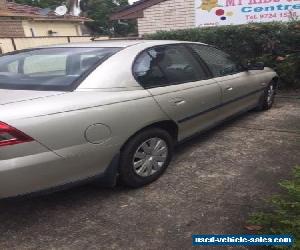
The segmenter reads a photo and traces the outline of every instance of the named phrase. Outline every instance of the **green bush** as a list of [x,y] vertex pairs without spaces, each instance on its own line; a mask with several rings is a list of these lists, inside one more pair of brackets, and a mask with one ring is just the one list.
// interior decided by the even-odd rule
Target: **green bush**
[[279,74],[285,87],[291,87],[300,88],[300,52],[300,21],[293,21],[295,22],[285,23],[276,22],[270,23],[262,23],[233,26],[225,26],[189,29],[170,31],[162,31],[146,36],[147,39],[177,40],[201,42],[213,45],[222,49],[229,53],[242,62],[249,60],[256,60],[264,61],[266,65],[275,68]]
[[[263,212],[252,215],[250,222],[256,225],[262,226],[262,233],[269,234],[288,234],[293,235],[295,239],[295,243],[291,249],[300,249],[300,167],[296,167],[294,171],[294,178],[291,180],[281,182],[280,185],[284,190],[285,192],[281,195],[276,196],[271,199],[270,204],[271,207],[269,212]],[[285,249],[287,248],[281,247],[275,247],[278,249]]]

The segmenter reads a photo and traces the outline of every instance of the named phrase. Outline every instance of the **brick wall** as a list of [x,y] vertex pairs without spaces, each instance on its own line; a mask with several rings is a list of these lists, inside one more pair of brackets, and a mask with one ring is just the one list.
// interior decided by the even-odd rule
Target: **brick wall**
[[160,3],[156,5],[150,7],[144,10],[144,17],[138,19],[138,25],[139,35],[150,34],[148,33],[153,33],[160,30],[169,30],[189,28],[195,27],[195,0],[169,0]]
[[25,36],[24,31],[21,20],[0,20],[0,37],[12,37]]

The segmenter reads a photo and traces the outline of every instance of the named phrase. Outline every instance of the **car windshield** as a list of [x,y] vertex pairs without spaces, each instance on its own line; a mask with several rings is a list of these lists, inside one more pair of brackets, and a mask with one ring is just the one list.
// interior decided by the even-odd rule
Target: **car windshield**
[[71,90],[81,77],[87,74],[96,66],[101,64],[105,60],[120,50],[120,48],[72,48],[47,48],[27,50],[4,55],[0,57],[0,89],[38,90],[55,90],[66,91]]

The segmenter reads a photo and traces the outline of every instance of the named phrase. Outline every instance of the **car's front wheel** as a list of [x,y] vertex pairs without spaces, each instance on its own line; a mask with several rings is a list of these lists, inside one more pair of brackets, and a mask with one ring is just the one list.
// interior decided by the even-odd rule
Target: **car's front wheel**
[[169,133],[159,128],[150,128],[145,130],[144,130],[137,134],[127,142],[122,151],[121,154],[119,174],[120,181],[127,186],[134,187],[141,187],[154,181],[161,176],[168,166],[171,160],[173,152],[173,140]]

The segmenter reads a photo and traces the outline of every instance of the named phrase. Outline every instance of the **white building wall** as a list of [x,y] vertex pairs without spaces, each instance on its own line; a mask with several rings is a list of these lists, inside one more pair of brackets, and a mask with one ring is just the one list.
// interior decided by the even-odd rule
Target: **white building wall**
[[25,36],[29,37],[33,36],[32,35],[30,28],[33,31],[35,36],[49,36],[48,31],[51,30],[55,32],[57,32],[52,35],[55,36],[80,36],[82,35],[81,31],[80,24],[79,22],[55,21],[40,21],[36,20],[30,21],[24,20],[23,22],[23,26],[25,34]]
[[178,29],[182,29],[195,27],[195,0],[169,0],[160,3],[156,5],[150,7],[144,10],[144,17],[138,19],[138,25],[139,35],[151,34],[157,31],[166,31]]

